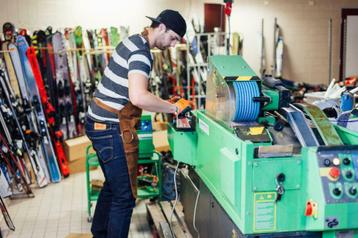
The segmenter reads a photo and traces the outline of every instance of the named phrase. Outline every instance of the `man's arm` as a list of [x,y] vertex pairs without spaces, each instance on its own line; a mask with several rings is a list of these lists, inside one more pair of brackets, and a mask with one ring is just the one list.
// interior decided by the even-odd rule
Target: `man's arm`
[[128,82],[129,98],[132,104],[147,111],[155,112],[174,113],[176,112],[176,106],[156,96],[148,91],[148,79],[143,74],[137,73],[130,73],[128,76]]

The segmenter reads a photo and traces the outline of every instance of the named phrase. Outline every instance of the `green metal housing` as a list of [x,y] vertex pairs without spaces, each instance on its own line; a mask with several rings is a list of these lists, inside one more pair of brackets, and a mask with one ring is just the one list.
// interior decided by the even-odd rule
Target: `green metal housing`
[[[149,158],[153,155],[154,147],[153,140],[153,136],[151,127],[147,130],[137,130],[137,132],[139,139],[140,143],[139,144],[139,157],[143,159],[144,158]],[[149,125],[150,124],[151,126],[151,115],[142,115],[141,118],[141,123],[145,123]]]

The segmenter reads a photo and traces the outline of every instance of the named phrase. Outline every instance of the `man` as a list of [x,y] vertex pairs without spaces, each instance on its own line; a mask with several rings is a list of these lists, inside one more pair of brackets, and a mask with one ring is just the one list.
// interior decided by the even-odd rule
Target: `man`
[[127,237],[133,208],[135,204],[136,192],[136,174],[138,155],[138,138],[135,127],[140,119],[142,109],[153,112],[180,113],[189,106],[183,98],[181,102],[173,104],[154,95],[148,91],[148,80],[152,65],[151,48],[164,49],[179,42],[186,32],[186,24],[184,19],[177,11],[169,10],[164,10],[155,18],[147,17],[152,20],[152,25],[139,34],[133,35],[123,41],[118,45],[113,53],[109,63],[104,72],[104,76],[98,86],[94,94],[94,98],[89,106],[85,124],[86,134],[92,142],[98,156],[100,165],[105,175],[105,181],[97,202],[91,230],[95,238],[106,237]]

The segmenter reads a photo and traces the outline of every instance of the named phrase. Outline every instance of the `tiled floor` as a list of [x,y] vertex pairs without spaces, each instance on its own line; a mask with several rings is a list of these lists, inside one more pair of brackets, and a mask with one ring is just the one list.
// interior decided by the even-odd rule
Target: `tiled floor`
[[[16,200],[6,200],[8,210],[16,228],[16,231],[10,231],[7,227],[1,215],[1,220],[0,225],[3,237],[15,238],[64,238],[70,233],[90,233],[90,223],[87,222],[87,197],[85,179],[85,173],[81,173],[71,175],[67,178],[56,184],[51,184],[42,189],[34,188],[35,198],[28,198]],[[144,238],[151,237],[151,232],[146,219],[146,214],[145,201],[139,201],[133,213],[129,237],[136,238]]]

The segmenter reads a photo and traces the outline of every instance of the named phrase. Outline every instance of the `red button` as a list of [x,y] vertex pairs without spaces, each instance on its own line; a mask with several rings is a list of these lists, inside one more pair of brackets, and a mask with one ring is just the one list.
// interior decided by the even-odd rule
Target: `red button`
[[306,204],[305,215],[306,216],[312,216],[313,212],[313,210],[312,203],[308,201]]
[[329,175],[334,179],[335,179],[339,178],[340,174],[340,172],[339,168],[335,167],[332,167],[329,172]]

